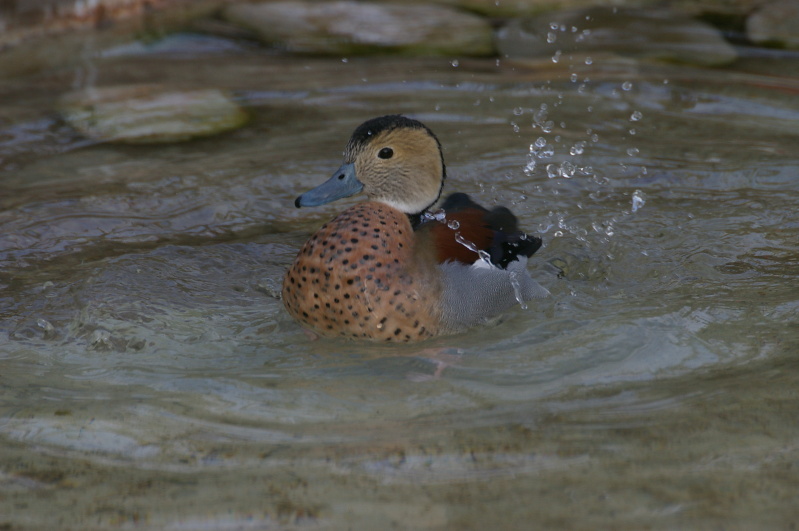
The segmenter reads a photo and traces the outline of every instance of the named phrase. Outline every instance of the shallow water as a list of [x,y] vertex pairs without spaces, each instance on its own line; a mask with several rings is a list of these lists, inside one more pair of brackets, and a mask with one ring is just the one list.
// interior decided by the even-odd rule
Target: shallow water
[[[559,63],[390,58],[332,60],[285,57],[244,47],[219,45],[188,53],[150,53],[123,48],[58,71],[0,83],[0,529],[141,527],[191,529],[292,527],[456,529],[517,528],[789,528],[797,525],[799,427],[796,423],[799,337],[799,217],[799,72],[796,54],[750,50],[730,69],[708,69],[598,57],[591,66],[562,57]],[[447,191],[469,191],[482,203],[511,205],[524,226],[545,239],[530,271],[553,295],[484,327],[414,346],[390,347],[308,339],[273,296],[302,241],[348,202],[297,211],[292,199],[335,171],[350,131],[366,118],[397,111],[420,118],[440,136],[448,166]],[[74,88],[154,81],[183,89],[214,87],[229,89],[253,116],[247,127],[221,136],[174,145],[122,146],[89,142],[60,121],[53,108],[57,97]],[[428,348],[446,348],[448,366],[438,380]]]

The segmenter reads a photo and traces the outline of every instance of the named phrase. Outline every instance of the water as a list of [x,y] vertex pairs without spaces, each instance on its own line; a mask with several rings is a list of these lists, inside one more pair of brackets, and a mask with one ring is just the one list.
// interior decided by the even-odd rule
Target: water
[[[799,77],[795,55],[783,51],[742,60],[727,70],[594,59],[590,65],[561,56],[557,65],[514,64],[493,59],[290,58],[232,45],[179,54],[123,48],[80,65],[0,82],[0,487],[0,528],[140,527],[189,529],[302,527],[443,529],[556,528],[795,527],[796,523],[797,400],[799,188]],[[448,166],[447,190],[469,192],[485,205],[506,204],[546,243],[530,262],[533,276],[553,294],[468,333],[403,348],[308,339],[273,296],[302,241],[348,202],[297,211],[293,198],[330,176],[352,129],[365,119],[391,112],[404,112],[422,120],[440,136]],[[53,102],[88,79],[99,86],[150,81],[186,89],[228,88],[253,116],[248,127],[221,136],[163,146],[117,146],[88,142],[57,118]]]

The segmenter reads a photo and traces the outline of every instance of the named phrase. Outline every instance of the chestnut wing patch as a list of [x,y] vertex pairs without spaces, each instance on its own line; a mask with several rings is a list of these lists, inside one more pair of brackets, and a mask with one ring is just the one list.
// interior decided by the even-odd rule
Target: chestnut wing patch
[[480,256],[466,244],[458,241],[459,238],[473,244],[475,248],[487,252],[493,264],[504,269],[519,256],[529,257],[543,245],[541,239],[527,234],[519,230],[517,217],[506,207],[499,206],[489,210],[474,202],[466,193],[456,193],[447,197],[440,207],[446,212],[446,223],[431,221],[424,223],[419,229],[429,231],[436,249],[437,262],[455,261],[467,264],[474,263]]

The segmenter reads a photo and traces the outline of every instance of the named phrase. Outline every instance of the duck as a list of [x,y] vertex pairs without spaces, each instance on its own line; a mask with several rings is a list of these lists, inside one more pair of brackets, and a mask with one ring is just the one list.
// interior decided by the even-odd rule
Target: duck
[[549,292],[530,277],[526,261],[542,246],[542,239],[519,230],[517,217],[505,206],[486,209],[465,193],[452,193],[436,208],[447,176],[441,144],[435,134],[420,121],[401,115],[387,115],[368,120],[355,129],[346,145],[343,163],[327,181],[295,198],[296,208],[315,207],[361,193],[366,199],[344,210],[309,238],[285,274],[281,296],[287,312],[305,328],[320,336],[366,341],[408,343],[461,332],[494,319],[515,306],[548,296]]

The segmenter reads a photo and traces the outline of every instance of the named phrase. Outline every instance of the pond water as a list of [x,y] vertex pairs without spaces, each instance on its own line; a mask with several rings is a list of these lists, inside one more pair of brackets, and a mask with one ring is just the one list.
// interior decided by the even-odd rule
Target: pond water
[[[745,50],[734,66],[714,69],[604,57],[540,62],[384,57],[333,59],[289,57],[227,42],[171,53],[123,49],[38,75],[0,82],[0,529],[141,527],[178,529],[329,528],[487,529],[556,528],[789,528],[798,524],[799,282],[799,54]],[[467,333],[403,347],[309,339],[273,296],[289,263],[308,236],[351,201],[297,211],[293,198],[330,176],[354,127],[370,117],[398,112],[420,119],[436,132],[444,147],[449,176],[444,192],[468,191],[484,204],[508,204],[526,228],[545,240],[529,270],[553,295]],[[91,142],[58,119],[56,99],[75,88],[152,82],[182,90],[213,87],[230,90],[252,116],[247,126],[222,135],[178,144],[126,146]],[[445,349],[448,366],[437,379],[429,349]]]

